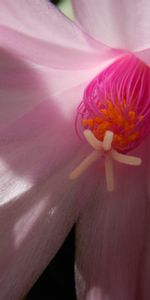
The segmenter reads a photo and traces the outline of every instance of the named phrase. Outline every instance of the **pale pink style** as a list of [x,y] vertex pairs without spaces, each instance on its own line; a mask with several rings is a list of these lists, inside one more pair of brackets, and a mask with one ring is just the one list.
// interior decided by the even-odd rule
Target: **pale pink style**
[[149,138],[145,139],[139,147],[133,150],[133,154],[142,158],[142,165],[138,168],[120,165],[116,163],[115,168],[116,187],[113,193],[106,191],[103,162],[93,166],[80,178],[75,181],[69,181],[69,172],[83,159],[90,149],[88,144],[79,140],[76,134],[74,126],[76,110],[82,99],[84,90],[97,74],[119,58],[124,56],[130,51],[149,66],[150,62],[150,4],[148,0],[72,0],[77,22],[73,22],[68,19],[46,0],[0,0],[0,126],[0,263],[0,300],[10,299],[17,300],[22,299],[55,254],[73,225],[77,220],[76,243],[76,277],[78,300],[150,300],[150,287],[149,283],[150,271],[149,164]]

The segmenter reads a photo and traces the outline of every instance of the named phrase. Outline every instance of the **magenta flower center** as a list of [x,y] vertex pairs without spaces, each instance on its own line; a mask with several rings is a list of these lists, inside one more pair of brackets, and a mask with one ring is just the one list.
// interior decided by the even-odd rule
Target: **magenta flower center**
[[142,141],[144,137],[148,135],[150,131],[150,68],[134,56],[130,54],[118,60],[107,68],[101,73],[96,76],[90,83],[85,90],[82,102],[81,103],[78,108],[77,117],[77,125],[82,125],[82,128],[91,130],[94,135],[99,141],[103,141],[106,131],[112,131],[114,135],[113,136],[112,147],[120,152],[125,153],[134,148]]

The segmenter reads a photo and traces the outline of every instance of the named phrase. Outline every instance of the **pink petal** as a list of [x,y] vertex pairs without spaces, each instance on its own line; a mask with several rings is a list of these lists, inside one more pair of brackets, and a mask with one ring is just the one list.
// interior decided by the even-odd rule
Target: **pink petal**
[[150,218],[149,214],[150,212],[149,208],[150,190],[150,162],[149,157],[150,143],[150,139],[148,139],[147,144],[147,158],[148,156],[147,165],[147,173],[148,179],[146,183],[147,183],[147,195],[148,199],[146,209],[147,209],[146,214],[146,219],[147,221],[145,229],[145,245],[144,245],[142,258],[141,265],[142,265],[141,272],[141,292],[140,297],[145,300],[149,300],[150,296],[150,287],[149,283],[150,273],[150,234],[150,221],[149,223]]
[[141,268],[141,283],[140,287],[141,287],[140,291],[139,300],[141,299],[145,300],[149,300],[150,296],[150,287],[149,283],[150,273],[150,238],[149,234],[150,230],[149,217],[149,203],[147,203],[147,225],[145,234],[146,236],[146,240],[142,255]]
[[35,0],[27,1],[23,0],[21,1],[17,0],[13,2],[10,0],[1,1],[0,20],[0,42],[3,48],[10,50],[26,59],[28,59],[39,64],[52,67],[80,69],[96,66],[103,59],[108,55],[110,55],[111,50],[104,46],[100,45],[94,41],[84,33],[70,20],[62,14],[62,13],[46,0],[40,1],[42,0],[34,1]]
[[[62,243],[74,222],[80,209],[80,205],[78,202],[78,192],[83,183],[69,182],[69,174],[73,168],[73,163],[77,164],[75,157],[79,160],[79,155],[76,154],[79,147],[79,142],[73,130],[69,120],[65,119],[52,100],[48,101],[44,101],[35,108],[17,120],[12,125],[0,131],[0,193],[1,197],[0,210],[0,225],[1,229],[0,240],[1,247],[0,264],[0,297],[2,300],[11,298],[16,299],[22,299],[25,294],[29,289],[50,261]],[[80,96],[77,90],[72,90],[75,98]],[[67,94],[63,93],[62,97],[67,98]]]
[[[137,168],[115,164],[115,179],[116,189],[113,193],[106,192],[106,187],[104,177],[104,170],[103,163],[97,168],[93,166],[93,169],[89,170],[89,174],[86,178],[87,181],[85,185],[89,191],[87,191],[88,195],[87,204],[80,217],[77,228],[77,237],[76,270],[78,293],[78,299],[99,300],[134,300],[138,299],[143,300],[150,298],[150,290],[147,288],[147,294],[144,292],[145,284],[148,284],[148,277],[146,283],[141,282],[141,272],[143,268],[143,262],[146,237],[146,225],[149,219],[147,212],[147,204],[146,186],[145,182],[147,161],[146,153],[143,144],[143,150],[140,148],[137,154],[143,158],[143,165]],[[140,294],[145,293],[145,297]]]
[[72,0],[75,14],[76,17],[79,22],[88,33],[99,41],[103,42],[107,45],[117,48],[123,48],[134,51],[144,49],[150,46],[150,22],[149,20],[150,4],[149,0],[137,0],[133,1],[127,0],[86,0]]
[[[69,174],[77,163],[81,153],[77,154],[80,143],[75,133],[74,126],[73,113],[83,92],[84,85],[87,83],[81,82],[81,75],[78,71],[79,79],[79,83],[75,75],[74,80],[69,78],[71,71],[62,73],[46,69],[29,66],[21,62],[9,53],[1,52],[1,59],[0,89],[1,93],[0,106],[1,119],[0,136],[0,224],[1,231],[0,236],[1,253],[0,258],[0,299],[3,300],[11,298],[16,299],[22,299],[55,254],[65,238],[76,219],[81,206],[78,202],[78,194],[82,185],[82,180],[80,183],[69,181]],[[62,87],[59,81],[64,74],[66,79],[62,78],[63,82]],[[90,75],[88,72],[88,77],[93,76],[94,69]],[[58,80],[58,91],[56,83]],[[49,79],[45,77],[49,74]],[[83,78],[86,82],[87,77]]]
[[31,110],[37,105],[44,99],[48,98],[48,92],[45,87],[43,82],[41,73],[32,66],[27,64],[20,60],[14,55],[4,50],[0,50],[0,129],[6,126],[17,118]]
[[[68,98],[62,100],[61,97],[56,97],[63,92],[71,89],[75,87],[83,84],[83,87],[81,91],[80,97],[75,105],[75,109],[82,96],[83,91],[84,87],[99,71],[100,67],[96,67],[95,69],[78,71],[80,70],[72,71],[74,70],[64,70],[52,69],[35,65],[28,64],[18,59],[18,57],[9,52],[0,49],[0,119],[0,128],[7,126],[17,118],[21,116],[31,110],[44,100],[48,99],[50,95],[55,95],[55,102],[57,105],[61,105],[61,110],[64,111],[64,110],[69,111],[69,105],[66,105],[66,101],[68,101]],[[74,103],[71,99],[74,99],[73,94],[69,100],[69,104]]]
[[85,85],[97,72],[97,68],[87,72],[54,70],[31,64],[24,63],[11,53],[1,50],[0,70],[0,89],[1,93],[0,106],[1,119],[0,136],[0,223],[1,230],[0,239],[1,250],[0,261],[0,300],[11,299],[22,299],[57,251],[77,217],[82,205],[79,201],[79,194],[83,186],[82,181],[70,182],[68,176],[79,160],[81,155],[78,151],[80,143],[75,135],[73,114],[82,96]]
[[150,48],[147,48],[147,49],[139,51],[135,51],[134,54],[147,64],[149,67],[150,65]]

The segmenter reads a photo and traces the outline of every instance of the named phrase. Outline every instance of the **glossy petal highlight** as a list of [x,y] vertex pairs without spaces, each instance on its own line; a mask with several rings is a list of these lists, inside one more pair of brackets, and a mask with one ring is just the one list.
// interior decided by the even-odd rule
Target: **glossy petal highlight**
[[[57,93],[57,102],[53,95],[56,94],[56,87],[53,80],[51,83],[51,93],[46,96],[47,90],[45,81],[39,70],[34,67],[21,62],[8,53],[3,53],[3,57],[8,58],[1,62],[1,66],[4,76],[0,76],[1,90],[1,112],[4,118],[1,120],[0,137],[0,223],[1,228],[0,241],[1,246],[0,265],[1,272],[0,275],[0,298],[3,300],[11,298],[16,299],[23,298],[24,296],[55,254],[58,249],[61,245],[76,219],[80,205],[77,205],[78,197],[77,183],[70,184],[68,177],[71,168],[75,157],[79,159],[75,154],[79,145],[78,139],[72,133],[72,128],[70,119],[65,116],[71,112],[73,115],[73,106],[78,100],[83,89],[82,84],[69,90],[68,85],[64,85],[63,93]],[[65,104],[71,100],[72,109]],[[64,109],[60,110],[60,102]],[[60,144],[62,152],[60,154]]]

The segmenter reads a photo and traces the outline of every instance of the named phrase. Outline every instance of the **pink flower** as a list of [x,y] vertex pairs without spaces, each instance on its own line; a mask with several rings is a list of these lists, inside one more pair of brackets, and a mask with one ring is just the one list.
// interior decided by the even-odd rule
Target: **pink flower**
[[[0,135],[0,228],[0,298],[17,300],[23,297],[50,261],[62,243],[73,224],[77,221],[76,242],[76,271],[78,299],[129,300],[149,300],[150,295],[149,276],[150,257],[149,222],[149,143],[147,136],[149,132],[149,122],[140,115],[140,109],[136,102],[137,113],[133,128],[135,134],[135,128],[139,131],[132,144],[121,137],[121,144],[110,134],[114,127],[105,128],[104,132],[93,129],[87,123],[82,131],[90,145],[85,140],[81,142],[75,131],[76,110],[79,106],[79,113],[84,122],[95,118],[84,102],[95,104],[96,111],[100,102],[96,101],[90,89],[96,81],[96,90],[102,95],[100,76],[110,72],[112,63],[115,69],[120,59],[124,61],[130,56],[137,57],[138,64],[144,66],[148,75],[132,80],[132,71],[127,78],[131,84],[129,92],[140,90],[139,104],[144,115],[149,117],[149,92],[150,37],[149,0],[134,1],[124,0],[117,1],[109,0],[72,0],[78,24],[69,20],[54,7],[45,0],[14,0],[2,0],[1,4],[0,17],[0,71],[0,105],[1,120]],[[106,190],[103,160],[99,160],[88,169],[81,177],[71,181],[68,176],[90,153],[91,145],[102,150],[107,162],[116,152],[109,151],[118,151],[117,158],[125,159],[125,153],[129,164],[128,150],[131,150],[131,159],[137,163],[137,159],[142,159],[142,164],[138,167],[114,163],[114,176],[106,171],[106,178],[112,185],[112,177],[115,182],[113,193]],[[109,110],[109,105],[122,109],[115,100],[108,103],[110,92],[108,84],[105,91],[109,91],[101,109]],[[127,97],[131,113],[130,122],[134,115],[131,103],[131,97]],[[110,161],[107,165],[106,170],[112,172]],[[105,139],[107,133],[110,137]]]

